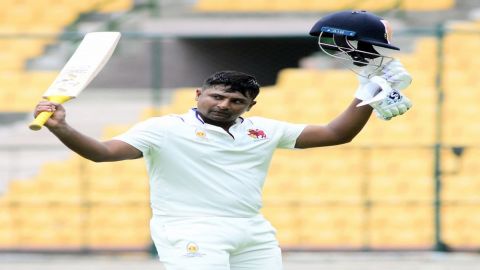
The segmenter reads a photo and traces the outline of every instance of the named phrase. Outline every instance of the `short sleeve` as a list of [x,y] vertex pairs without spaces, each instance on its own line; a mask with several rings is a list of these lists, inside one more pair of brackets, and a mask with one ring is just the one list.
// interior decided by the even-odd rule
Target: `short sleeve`
[[160,148],[162,144],[164,136],[164,130],[161,124],[160,118],[152,118],[145,121],[138,123],[124,133],[113,138],[115,140],[119,140],[129,144],[141,151],[145,156],[153,147]]
[[293,149],[295,147],[296,141],[299,136],[306,126],[305,124],[294,124],[286,122],[279,121],[277,122],[278,128],[281,132],[281,136],[278,142],[277,148]]

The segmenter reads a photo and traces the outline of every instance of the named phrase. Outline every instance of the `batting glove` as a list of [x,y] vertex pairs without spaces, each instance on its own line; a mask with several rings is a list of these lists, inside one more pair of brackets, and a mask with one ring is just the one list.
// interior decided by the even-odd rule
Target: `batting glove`
[[404,67],[399,60],[393,60],[383,67],[381,77],[385,79],[390,85],[394,89],[400,91],[406,88],[411,84],[412,80],[411,76]]
[[389,120],[394,117],[405,113],[412,105],[411,101],[399,91],[408,87],[412,81],[412,77],[398,60],[393,60],[387,64],[379,71],[371,73],[374,76],[369,79],[365,78],[362,85],[362,80],[359,88],[356,93],[356,97],[364,101],[357,105],[358,106],[369,105],[373,107],[378,118],[385,120]]
[[389,120],[392,118],[403,114],[412,107],[411,101],[404,95],[399,91],[391,87],[389,82],[385,79],[379,76],[376,76],[371,79],[371,82],[376,84],[383,90],[369,101],[360,103],[358,106],[368,104],[373,107],[376,114],[378,118],[385,120]]
[[[412,81],[412,77],[398,60],[393,60],[380,69],[374,66],[366,66],[359,75],[358,78],[360,84],[355,93],[355,97],[363,101],[359,106],[362,106],[379,100],[376,96],[381,91],[389,90],[391,88],[400,91],[408,87]],[[371,79],[376,77],[381,77],[376,81]]]
[[400,92],[392,89],[392,91],[387,95],[385,99],[370,104],[374,109],[375,114],[376,113],[377,117],[383,120],[389,120],[392,118],[403,114],[411,108],[412,104],[410,100]]

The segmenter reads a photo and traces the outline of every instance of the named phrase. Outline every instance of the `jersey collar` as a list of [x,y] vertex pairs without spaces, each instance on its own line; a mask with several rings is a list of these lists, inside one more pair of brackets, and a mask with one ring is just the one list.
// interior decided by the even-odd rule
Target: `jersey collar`
[[[198,113],[197,108],[193,108],[189,111],[189,115],[193,117],[197,122],[203,124],[201,125],[205,125],[206,124],[199,112]],[[232,127],[240,124],[244,122],[244,118],[242,117],[238,117],[235,121],[235,123]]]

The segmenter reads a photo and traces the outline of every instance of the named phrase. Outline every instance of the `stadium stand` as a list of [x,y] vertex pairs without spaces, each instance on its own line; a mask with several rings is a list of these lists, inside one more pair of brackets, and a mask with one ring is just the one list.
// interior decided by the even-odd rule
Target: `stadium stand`
[[433,216],[433,209],[430,203],[418,204],[414,203],[412,204],[401,203],[390,205],[375,205],[371,207],[369,215],[370,215],[369,222],[370,246],[375,248],[423,248],[428,247],[432,243],[434,235]]
[[[85,199],[93,197],[92,201],[98,202],[92,194],[87,192],[88,182],[82,179],[85,163],[77,157],[58,164],[54,162],[45,163],[37,176],[33,179],[11,181],[8,195],[0,197],[0,247],[6,249],[21,248],[26,249],[37,248],[78,249],[86,245],[94,247],[102,242],[103,234],[97,234],[92,228],[85,238],[85,220],[96,220],[87,216],[97,208],[88,206],[91,202]],[[110,1],[98,0],[26,1],[4,0],[1,8],[9,12],[3,12],[0,21],[0,33],[14,35],[10,38],[3,38],[0,42],[0,74],[1,112],[29,112],[41,95],[57,75],[57,71],[34,71],[26,69],[26,63],[29,59],[43,55],[46,46],[54,42],[54,38],[30,38],[24,34],[45,34],[54,36],[60,34],[63,29],[75,21],[82,13],[95,12],[103,13],[124,12],[133,7],[133,0],[114,0]],[[127,209],[132,220],[141,213],[148,213],[138,218],[148,216],[149,209],[146,203],[146,183],[139,181],[143,189],[139,192],[136,184],[128,185],[126,177],[118,184],[123,188],[122,192],[128,191],[129,196],[141,201],[135,209],[123,208],[119,208],[120,212],[109,210],[112,222],[118,221],[117,215],[122,216]],[[128,229],[116,234],[126,236],[116,238],[118,246],[129,244],[148,245],[150,241],[138,237],[136,232],[134,242]],[[142,174],[135,171],[136,177],[129,180],[142,179]],[[98,177],[92,182],[101,185]],[[140,222],[144,227],[147,223],[144,219]],[[146,232],[145,228],[134,226]],[[112,225],[120,230],[124,228]],[[127,177],[132,174],[123,174]]]
[[[77,249],[84,246],[93,249],[121,249],[144,248],[149,245],[148,222],[150,215],[148,200],[148,185],[144,167],[141,160],[134,161],[127,165],[123,163],[101,164],[94,164],[75,156],[66,161],[55,163],[51,162],[45,164],[39,174],[32,180],[22,180],[12,181],[7,195],[2,197],[0,223],[0,230],[16,231],[11,235],[17,235],[14,245],[9,237],[0,235],[0,247],[29,249],[42,248],[50,249],[63,247]],[[15,216],[9,215],[15,208]]]
[[302,245],[319,247],[319,243],[327,247],[336,248],[360,248],[365,245],[362,232],[364,228],[365,217],[363,213],[364,209],[362,205],[338,205],[334,204],[330,205],[304,205],[299,209],[300,219],[299,233]]
[[361,9],[375,11],[381,11],[393,8],[399,8],[408,11],[429,11],[451,9],[455,4],[455,0],[441,0],[437,1],[433,0],[424,1],[406,0],[397,0],[379,1],[369,0],[359,1],[341,0],[333,1],[311,0],[304,1],[286,0],[271,0],[273,1],[259,0],[243,1],[239,0],[233,1],[211,0],[197,0],[196,10],[203,12],[320,12],[326,12],[344,9]]
[[389,202],[410,201],[417,201],[428,202],[433,200],[433,183],[432,178],[434,162],[432,150],[428,149],[411,148],[399,149],[384,148],[380,149],[372,149],[370,153],[370,165],[369,198],[374,201],[385,201]]
[[[479,108],[471,101],[480,99],[477,89],[478,83],[475,67],[480,63],[479,57],[471,54],[472,50],[480,45],[480,40],[475,32],[480,30],[478,23],[472,22],[453,22],[448,25],[450,32],[445,38],[444,53],[444,59],[445,65],[443,86],[445,94],[445,102],[443,108],[445,118],[443,132],[444,142],[450,145],[470,145],[478,143],[478,132],[480,131],[477,125],[466,124],[458,119],[475,119],[479,114]],[[459,44],[462,44],[462,50],[458,49]],[[462,103],[462,107],[457,105]]]
[[452,203],[450,204],[446,204],[443,208],[442,214],[443,218],[442,226],[443,230],[442,231],[445,241],[453,246],[464,248],[476,249],[476,248],[480,242],[480,237],[476,233],[480,227],[480,220],[479,216],[471,213],[478,213],[480,207],[476,203],[466,204],[460,204]]
[[34,204],[21,203],[15,209],[14,221],[17,240],[15,247],[32,248],[42,248],[46,249],[53,248],[77,248],[82,242],[82,237],[81,230],[83,223],[84,215],[84,208],[79,204],[49,204],[45,203],[41,204],[38,203]]
[[126,202],[117,204],[107,205],[100,204],[90,208],[87,224],[87,246],[94,248],[113,249],[139,247],[145,247],[149,245],[150,239],[148,224],[151,214],[147,204],[136,205]]
[[[308,222],[304,231],[300,232],[298,237],[288,236],[285,243],[291,246],[293,239],[308,245],[318,243],[327,244],[331,247],[345,245],[352,247],[358,247],[365,243],[358,232],[361,227],[358,221],[354,224],[344,226],[355,226],[335,233],[334,225],[324,230],[317,230],[322,226],[328,226],[315,219],[311,219],[313,213],[320,210],[302,211],[312,203],[344,203],[355,204],[358,210],[363,208],[362,202],[367,198],[376,202],[384,202],[398,203],[410,201],[423,201],[426,205],[433,197],[433,183],[432,179],[433,169],[433,154],[431,150],[418,148],[393,150],[389,149],[375,149],[367,152],[356,149],[337,149],[308,150],[297,153],[277,153],[272,162],[271,172],[265,186],[265,208],[266,214],[274,212],[275,204],[270,202],[282,198],[297,206],[301,213],[299,219]],[[426,246],[432,240],[425,236],[425,232],[415,232],[416,226],[409,227],[411,242],[393,242],[407,246]],[[274,216],[271,222],[282,231],[289,230],[292,224],[277,223]],[[386,143],[394,143],[397,137],[386,134],[384,138]],[[371,166],[366,168],[359,167],[366,158],[370,161]],[[390,240],[376,240],[372,244],[384,245]],[[336,210],[330,206],[325,206],[322,210],[328,213]],[[422,241],[417,242],[413,241],[418,235],[422,236]],[[433,136],[424,142],[433,142]],[[368,174],[369,179],[368,184],[364,181]],[[350,232],[349,237],[341,233]],[[371,228],[372,233],[379,228]],[[326,232],[323,237],[319,231]],[[411,140],[416,139],[412,133]],[[378,131],[375,136],[378,140]],[[395,129],[392,134],[399,131]],[[315,234],[313,228],[317,228]],[[396,240],[404,239],[400,237]]]
[[17,233],[15,225],[13,221],[13,209],[9,207],[9,203],[5,197],[0,197],[0,210],[1,208],[0,215],[0,249],[7,249],[18,244],[17,242],[16,235]]
[[73,23],[82,13],[91,12],[107,13],[118,12],[125,12],[133,7],[134,1],[130,0],[85,0],[81,1],[71,0],[52,1],[48,0],[40,1],[28,0],[24,1],[4,0],[2,4],[2,10],[9,10],[3,14],[0,20],[0,33],[14,35],[9,38],[3,38],[0,42],[0,89],[2,97],[1,101],[0,112],[29,112],[41,95],[57,75],[57,71],[32,71],[26,70],[26,64],[29,59],[40,56],[44,51],[47,45],[54,43],[54,38],[49,37],[39,38],[31,38],[25,34],[41,34],[53,37],[60,34],[64,28]]

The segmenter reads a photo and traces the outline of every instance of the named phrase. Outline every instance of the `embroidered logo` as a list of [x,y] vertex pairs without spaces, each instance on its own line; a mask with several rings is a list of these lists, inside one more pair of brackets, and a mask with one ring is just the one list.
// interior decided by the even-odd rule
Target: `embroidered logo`
[[186,254],[183,255],[186,257],[201,257],[205,255],[205,254],[199,252],[199,247],[196,243],[192,242],[188,242],[186,246]]
[[200,129],[196,129],[195,132],[196,137],[203,139],[207,138],[206,137],[206,133],[205,131]]
[[266,139],[267,137],[267,136],[263,130],[255,129],[249,129],[248,132],[248,136],[249,136],[255,139]]

